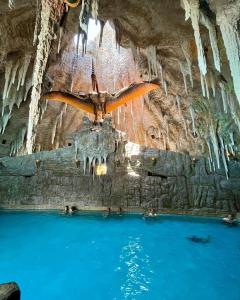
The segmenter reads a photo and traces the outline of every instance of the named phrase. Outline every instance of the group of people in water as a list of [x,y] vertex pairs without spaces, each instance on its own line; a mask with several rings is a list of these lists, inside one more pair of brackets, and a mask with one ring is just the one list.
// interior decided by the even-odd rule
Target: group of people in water
[[[238,223],[239,221],[236,214],[232,213],[226,217],[222,218],[222,220],[225,224],[234,225]],[[153,208],[149,208],[144,214],[144,218],[149,217],[154,217],[158,216],[157,209]],[[77,210],[78,210],[76,206],[72,206],[66,205],[64,208],[64,214],[68,214],[71,215],[77,212]],[[122,207],[119,207],[118,210],[112,210],[111,207],[108,207],[107,210],[107,214],[104,216],[107,217],[113,212],[113,213],[117,213],[118,215],[122,216],[123,212],[124,212]]]
[[[66,205],[64,208],[64,214],[71,214],[69,215],[76,213],[78,210],[76,206],[72,206]],[[121,216],[124,212],[122,207],[119,207],[118,210],[112,210],[111,207],[108,207],[106,217],[110,215],[112,213],[116,213]],[[144,213],[144,217],[156,217],[157,215],[157,210],[154,208],[150,208],[149,210]]]
[[77,210],[78,209],[74,206],[70,206],[66,205],[64,208],[64,213],[67,214],[74,214]]

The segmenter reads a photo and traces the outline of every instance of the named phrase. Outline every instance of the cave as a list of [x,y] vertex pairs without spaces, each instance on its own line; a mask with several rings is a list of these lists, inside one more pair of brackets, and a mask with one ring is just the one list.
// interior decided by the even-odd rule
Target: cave
[[[24,222],[40,222],[40,216],[56,215],[60,211],[67,215],[74,214],[68,226],[76,216],[89,219],[104,214],[106,219],[117,218],[125,214],[130,218],[136,215],[146,215],[145,225],[156,231],[159,214],[167,222],[173,218],[190,229],[193,216],[200,220],[200,215],[209,220],[227,220],[237,228],[240,217],[240,0],[126,0],[0,0],[0,222],[15,216]],[[152,293],[146,282],[138,285],[139,294],[134,294],[134,283],[126,280],[122,287],[121,297],[106,291],[97,298],[93,291],[89,296],[83,291],[83,299],[172,299],[170,294]],[[24,294],[26,286],[23,279],[23,299],[78,299],[71,293],[58,296],[47,289],[46,293]],[[240,298],[240,289],[234,286],[234,293],[226,288],[222,295],[215,288],[212,298],[226,299],[228,292],[231,300]],[[193,235],[185,241],[207,246],[215,241],[207,235],[201,237]],[[130,242],[122,255],[136,246],[137,252],[138,239]],[[0,281],[15,281],[14,277],[1,276],[1,261],[0,257]],[[17,284],[0,286],[4,291],[11,289],[16,293]],[[185,298],[198,299],[196,295],[189,295],[182,289]],[[209,299],[203,292],[202,298]],[[177,215],[183,215],[181,221]],[[233,244],[238,242],[234,237]]]

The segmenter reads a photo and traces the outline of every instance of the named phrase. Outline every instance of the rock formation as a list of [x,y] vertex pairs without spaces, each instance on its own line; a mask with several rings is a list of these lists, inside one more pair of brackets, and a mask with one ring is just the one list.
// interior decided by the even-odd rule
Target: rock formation
[[5,300],[20,300],[20,290],[18,286],[15,282],[9,282],[11,283],[0,284],[0,299]]
[[68,137],[68,146],[57,150],[40,152],[27,156],[21,156],[14,158],[0,158],[0,208],[40,208],[49,209],[56,208],[60,209],[66,205],[73,205],[81,209],[104,209],[108,207],[117,207],[121,206],[130,209],[140,210],[152,207],[168,212],[184,213],[188,211],[195,214],[221,214],[230,211],[236,211],[240,209],[239,197],[240,163],[234,162],[229,162],[229,180],[226,179],[224,169],[213,172],[205,159],[192,159],[187,155],[172,152],[146,148],[127,141],[126,135],[112,129],[112,124],[107,120],[99,127],[92,131],[91,122],[85,118],[81,130]]
[[[70,150],[64,147],[71,143],[73,134],[84,128],[83,117],[87,115],[71,107],[59,103],[39,101],[42,95],[53,90],[71,92],[77,95],[92,92],[91,79],[91,65],[94,60],[100,89],[112,93],[134,82],[159,78],[162,87],[145,97],[116,110],[112,114],[112,124],[114,129],[126,132],[127,140],[145,149],[162,153],[174,153],[176,158],[189,155],[188,160],[195,160],[197,167],[205,169],[199,180],[212,175],[214,183],[210,192],[197,187],[192,189],[192,175],[180,174],[188,179],[186,186],[189,195],[193,189],[197,200],[199,195],[215,194],[213,203],[221,202],[221,207],[225,206],[216,196],[222,188],[228,190],[224,195],[233,202],[237,199],[238,191],[234,188],[233,195],[229,196],[230,186],[235,186],[238,175],[240,132],[240,34],[239,30],[240,8],[239,0],[178,0],[164,1],[155,0],[147,1],[86,0],[71,8],[62,1],[43,0],[35,1],[18,0],[12,1],[0,1],[0,108],[0,157],[9,160],[8,156],[16,156],[26,154],[41,155],[42,151],[49,151],[51,157]],[[76,160],[93,164],[98,160],[105,164],[110,152],[102,153],[98,159],[92,154],[83,154],[81,146],[87,142],[80,139],[78,145],[81,155]],[[93,139],[88,152],[96,147],[95,140],[97,132],[89,132],[89,138]],[[1,166],[1,172],[7,177],[5,167]],[[196,207],[189,204],[192,200],[181,207]],[[66,167],[66,174],[71,172],[71,166]],[[141,157],[146,151],[141,150]],[[141,181],[146,177],[140,175]],[[185,172],[190,172],[187,166]]]

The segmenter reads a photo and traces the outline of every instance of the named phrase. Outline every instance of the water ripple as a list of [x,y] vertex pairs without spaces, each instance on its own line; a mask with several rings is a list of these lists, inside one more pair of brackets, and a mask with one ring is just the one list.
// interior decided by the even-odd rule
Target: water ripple
[[144,251],[140,238],[136,238],[130,237],[127,245],[122,248],[122,252],[120,256],[120,265],[122,266],[117,269],[124,273],[125,280],[121,286],[121,290],[124,299],[130,299],[134,300],[138,296],[149,291],[150,287],[151,279],[151,273],[150,260],[148,255]]

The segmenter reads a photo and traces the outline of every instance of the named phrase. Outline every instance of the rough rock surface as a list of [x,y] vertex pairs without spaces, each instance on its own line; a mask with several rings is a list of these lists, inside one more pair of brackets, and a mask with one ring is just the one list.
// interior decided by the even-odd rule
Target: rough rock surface
[[[133,82],[142,79],[149,80],[149,71],[147,50],[149,46],[156,47],[156,59],[162,66],[164,79],[168,88],[168,96],[163,88],[145,99],[144,112],[144,119],[142,115],[142,105],[141,101],[128,106],[119,112],[113,112],[114,123],[117,128],[128,132],[129,139],[134,142],[160,149],[189,153],[196,156],[208,153],[206,142],[208,132],[202,132],[202,126],[206,128],[204,112],[198,110],[195,116],[197,134],[195,134],[189,108],[197,98],[202,99],[196,48],[191,21],[185,21],[185,14],[181,0],[162,1],[152,0],[147,2],[134,0],[122,1],[100,0],[99,16],[100,20],[109,20],[115,25],[121,37],[120,41],[121,45],[130,49],[121,49],[121,55],[117,54],[110,29],[106,25],[102,48],[98,49],[98,41],[92,41],[88,46],[88,52],[85,57],[77,56],[75,39],[78,30],[80,7],[69,11],[64,29],[59,55],[57,51],[59,43],[59,28],[56,28],[45,76],[43,82],[43,93],[51,89],[71,90],[77,92],[91,92],[90,78],[92,57],[96,60],[96,67],[101,89],[117,90]],[[31,66],[29,70],[30,76],[33,66],[36,49],[33,45],[33,31],[36,14],[36,1],[15,0],[12,10],[8,6],[7,1],[0,0],[1,18],[0,27],[0,87],[4,86],[4,69],[10,55],[32,54]],[[61,112],[63,106],[53,102],[48,105],[47,110],[38,126],[35,147],[35,151],[55,149],[64,145],[66,141],[66,137],[80,127],[83,113],[68,107],[62,126],[56,125],[56,120]],[[214,77],[217,83],[224,79],[231,85],[231,77],[225,50],[219,29],[215,25],[217,32],[217,41],[220,53],[222,65],[221,73],[215,72],[213,64],[213,53],[211,48],[207,29],[200,24],[202,40],[209,70],[214,73]],[[10,152],[10,144],[15,140],[18,121],[27,125],[30,98],[18,109],[14,107],[12,114],[14,121],[10,120],[5,133],[1,138],[0,155],[4,156]],[[216,19],[216,12],[218,7],[229,4],[234,5],[235,1],[208,1],[200,0],[200,8],[214,23]],[[192,69],[194,88],[190,85],[188,72],[187,77],[188,95],[186,92],[179,62],[186,65],[186,59],[183,48],[189,57]],[[230,120],[230,116],[222,114],[221,90],[217,89],[216,101],[210,100],[215,103],[214,110],[219,112],[221,118],[226,118],[236,131]],[[57,130],[56,138],[52,144],[50,135]],[[177,94],[181,98],[180,111],[176,100]],[[233,137],[238,145],[239,136],[236,132]],[[132,48],[136,64],[135,68],[130,50]],[[122,122],[124,113],[126,120]]]
[[[239,210],[240,145],[240,107],[237,98],[239,70],[240,63],[239,0],[147,0],[99,0],[98,18],[102,21],[109,21],[105,26],[102,47],[98,48],[99,36],[89,39],[86,56],[77,55],[77,37],[81,7],[70,9],[61,29],[59,22],[64,10],[63,1],[38,0],[50,7],[50,16],[44,15],[42,21],[50,23],[44,32],[45,41],[32,43],[42,29],[35,25],[41,12],[36,6],[37,1],[14,0],[11,9],[6,0],[0,0],[0,104],[0,201],[1,207],[59,207],[66,203],[73,203],[80,207],[122,206],[132,208],[156,207],[166,209],[192,209],[211,212]],[[37,95],[53,90],[70,91],[75,94],[92,92],[90,79],[92,60],[94,60],[100,89],[115,92],[133,82],[158,77],[161,82],[161,88],[113,112],[112,121],[114,129],[126,132],[125,140],[118,140],[119,148],[115,147],[115,137],[109,123],[110,144],[107,137],[106,145],[94,156],[97,150],[98,134],[89,130],[90,126],[82,122],[84,113],[66,105],[53,102],[46,103],[31,95],[32,78],[36,79]],[[108,175],[93,180],[92,172],[98,162],[104,164],[107,156]],[[34,143],[34,155],[8,159],[9,154],[18,155],[26,153],[25,145],[29,137]],[[26,57],[30,58],[25,80],[19,91],[17,84],[21,75],[22,63]],[[139,152],[129,159],[125,145],[128,140],[140,145]],[[40,77],[35,72],[37,53],[44,54]],[[205,67],[199,62],[205,58],[208,72],[205,77],[199,73]],[[36,122],[40,114],[38,125],[27,131],[28,125]],[[79,136],[77,156],[73,145]],[[25,100],[20,103],[23,91],[27,91]],[[215,67],[219,51],[220,68]],[[199,61],[199,50],[202,46],[202,56]],[[184,2],[191,5],[184,9]],[[213,40],[217,46],[213,52]],[[116,46],[115,38],[122,47]],[[194,15],[198,19],[194,26]],[[3,114],[9,110],[9,117]],[[31,105],[34,109],[29,114]],[[81,132],[74,137],[74,132]],[[196,38],[199,32],[201,39]],[[12,65],[11,73],[7,72]],[[223,31],[227,28],[229,34]]]
[[18,286],[15,282],[9,282],[11,283],[0,284],[0,299],[3,300],[20,300],[20,290]]
[[[122,207],[128,209],[145,209],[149,207],[157,208],[163,211],[167,211],[183,213],[189,211],[198,214],[221,214],[231,211],[239,211],[240,207],[239,173],[234,171],[239,170],[240,164],[233,161],[230,165],[230,177],[227,181],[223,169],[216,173],[211,173],[205,158],[194,160],[188,155],[142,147],[136,144],[126,143],[123,136],[119,139],[119,133],[112,129],[111,124],[106,120],[102,128],[96,133],[99,146],[89,151],[94,139],[88,141],[87,138],[92,132],[87,121],[80,131],[75,133],[72,137],[72,145],[61,149],[37,153],[32,155],[13,158],[0,158],[0,208],[56,208],[60,209],[67,205],[74,205],[81,209],[104,209],[108,207]],[[93,163],[93,158],[101,156],[103,152],[108,153],[107,160],[108,175],[97,177],[94,170],[100,161]],[[77,151],[78,155],[76,160],[76,153],[74,141],[86,140]],[[86,161],[86,153],[90,154]],[[108,140],[102,137],[108,135]]]

